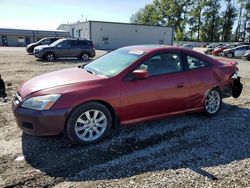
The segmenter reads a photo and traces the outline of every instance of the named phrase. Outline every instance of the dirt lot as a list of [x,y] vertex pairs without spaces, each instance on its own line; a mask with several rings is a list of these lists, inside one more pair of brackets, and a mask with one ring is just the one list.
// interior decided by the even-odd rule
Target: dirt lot
[[[174,117],[159,121],[147,122],[113,131],[111,135],[99,144],[85,147],[71,145],[65,136],[49,137],[34,137],[23,133],[16,125],[11,109],[11,99],[6,103],[0,102],[0,187],[132,187],[250,187],[250,62],[239,60],[239,65],[244,85],[243,93],[239,99],[228,98],[224,100],[222,109],[216,117],[208,118],[200,114],[193,114]],[[8,95],[13,96],[22,82],[35,76],[51,71],[69,67],[75,67],[82,64],[79,60],[62,60],[52,63],[38,61],[31,55],[27,55],[24,48],[0,48],[0,72],[4,80],[12,85],[6,88]],[[98,56],[106,52],[98,50]]]

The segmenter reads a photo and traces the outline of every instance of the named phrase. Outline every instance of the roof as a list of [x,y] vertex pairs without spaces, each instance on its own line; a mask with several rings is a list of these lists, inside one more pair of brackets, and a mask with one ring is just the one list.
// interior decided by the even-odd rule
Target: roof
[[0,28],[0,34],[19,34],[17,35],[24,34],[30,35],[35,34],[68,34],[69,36],[69,32],[68,31],[60,30],[38,30],[22,29],[18,29],[4,28]]
[[117,24],[130,25],[143,26],[158,27],[173,28],[175,27],[173,26],[164,26],[156,25],[142,24],[130,23],[118,22],[102,21],[98,21],[91,20],[87,21],[79,22],[68,24],[60,24],[58,28],[60,28],[62,26],[69,26],[85,23],[92,23],[90,22],[98,23],[102,23],[113,24]]
[[188,49],[180,47],[165,45],[154,44],[150,44],[148,45],[140,45],[126,46],[122,48],[125,48],[135,50],[140,50],[146,52],[158,51],[164,49],[178,50],[185,51],[189,51],[193,52],[193,50]]

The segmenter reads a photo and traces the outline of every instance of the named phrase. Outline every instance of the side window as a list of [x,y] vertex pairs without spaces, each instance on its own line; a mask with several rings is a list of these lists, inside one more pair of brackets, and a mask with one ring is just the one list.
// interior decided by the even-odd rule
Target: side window
[[78,46],[78,47],[82,46],[86,46],[87,44],[87,42],[82,40],[75,40],[74,42],[74,46]]
[[89,42],[81,40],[80,43],[81,46],[85,46],[89,44],[87,43]]
[[62,41],[62,42],[58,44],[58,47],[65,48],[67,48],[71,46],[71,41],[67,40],[66,41]]
[[201,68],[206,67],[210,66],[209,65],[208,63],[201,60],[197,58],[191,56],[187,56],[188,68],[192,70],[193,69]]
[[51,38],[50,41],[50,43],[52,43],[56,41],[57,40],[59,39],[55,38]]
[[43,44],[45,45],[50,43],[50,39],[45,39],[47,40],[44,40],[40,43]]
[[183,70],[181,62],[181,58],[180,58],[179,54],[173,53],[164,53],[152,57],[149,59],[143,62],[137,69],[141,69],[146,70],[148,71],[150,76],[154,76],[163,74],[179,72]]

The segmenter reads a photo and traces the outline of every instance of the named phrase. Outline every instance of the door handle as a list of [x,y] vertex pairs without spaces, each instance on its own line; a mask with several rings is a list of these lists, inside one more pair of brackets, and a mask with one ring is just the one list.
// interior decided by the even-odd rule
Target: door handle
[[179,83],[178,85],[177,83],[177,88],[181,88],[184,87],[184,83]]

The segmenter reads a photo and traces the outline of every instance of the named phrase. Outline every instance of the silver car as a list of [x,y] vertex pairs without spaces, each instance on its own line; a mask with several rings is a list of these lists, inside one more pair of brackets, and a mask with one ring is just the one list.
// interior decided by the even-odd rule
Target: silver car
[[247,50],[250,50],[250,45],[241,45],[243,46],[239,46],[234,48],[223,50],[223,56],[225,56],[229,58],[237,57],[241,57]]

